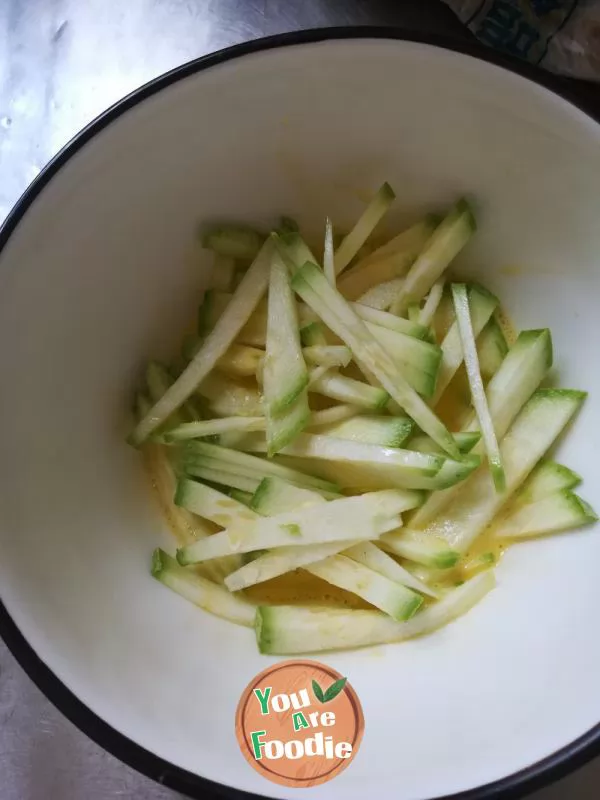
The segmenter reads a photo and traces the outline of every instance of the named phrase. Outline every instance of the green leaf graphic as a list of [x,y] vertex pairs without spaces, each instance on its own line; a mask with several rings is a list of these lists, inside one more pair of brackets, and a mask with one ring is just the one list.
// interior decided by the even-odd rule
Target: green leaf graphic
[[325,692],[323,702],[327,703],[334,699],[343,690],[347,680],[346,676],[334,682]]
[[312,682],[312,688],[316,698],[322,703],[325,703],[324,695],[323,691],[317,681],[313,679]]

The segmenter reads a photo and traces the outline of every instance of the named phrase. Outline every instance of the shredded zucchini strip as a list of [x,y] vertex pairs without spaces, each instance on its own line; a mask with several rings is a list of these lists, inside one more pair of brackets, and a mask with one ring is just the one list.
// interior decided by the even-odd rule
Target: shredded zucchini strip
[[467,288],[465,284],[452,284],[451,288],[455,312],[473,404],[477,415],[490,468],[496,489],[500,493],[506,489],[506,479],[499,446],[489,409],[480,371],[476,345],[471,318]]

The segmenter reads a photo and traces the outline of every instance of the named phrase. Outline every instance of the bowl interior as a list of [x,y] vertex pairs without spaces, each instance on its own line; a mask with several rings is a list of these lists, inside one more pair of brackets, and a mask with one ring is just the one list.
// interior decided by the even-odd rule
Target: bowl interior
[[[293,215],[310,235],[320,235],[326,213],[341,227],[352,225],[369,193],[387,179],[398,194],[391,229],[468,193],[478,200],[479,233],[462,258],[462,270],[499,293],[518,328],[552,328],[557,382],[591,393],[559,456],[585,478],[584,497],[595,503],[599,495],[600,410],[597,359],[599,275],[600,128],[581,113],[547,91],[497,67],[427,45],[368,39],[285,47],[245,56],[190,76],[127,110],[76,152],[45,187],[23,218],[0,257],[0,325],[2,477],[0,484],[0,583],[5,607],[40,657],[87,706],[120,732],[175,765],[224,784],[270,796],[292,797],[293,791],[267,783],[248,767],[237,748],[233,714],[242,689],[271,660],[257,653],[252,634],[199,611],[153,581],[148,571],[152,547],[175,545],[158,511],[137,453],[125,445],[130,400],[145,358],[172,354],[195,313],[205,283],[208,260],[193,241],[198,220],[244,220],[267,227],[282,213]],[[600,597],[600,537],[591,529],[513,548],[498,568],[498,588],[465,618],[432,636],[405,644],[323,657],[351,680],[365,707],[366,735],[355,764],[332,783],[313,790],[315,796],[362,798],[367,788],[407,799],[447,795],[505,777],[565,746],[600,720],[600,641],[593,634]]]

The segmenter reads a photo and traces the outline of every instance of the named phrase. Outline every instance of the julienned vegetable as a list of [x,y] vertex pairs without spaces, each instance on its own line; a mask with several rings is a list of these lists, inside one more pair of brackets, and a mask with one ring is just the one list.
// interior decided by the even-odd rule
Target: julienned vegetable
[[552,341],[548,329],[523,331],[514,339],[501,326],[500,299],[478,284],[454,284],[445,271],[476,231],[473,210],[461,199],[443,218],[431,215],[385,240],[376,231],[394,199],[394,191],[385,183],[345,237],[328,217],[318,243],[307,243],[295,221],[282,217],[269,235],[238,224],[203,230],[202,245],[214,253],[213,280],[200,305],[196,332],[189,332],[173,365],[150,362],[135,400],[136,425],[128,441],[143,449],[157,490],[181,541],[176,557],[156,549],[151,574],[171,590],[200,607],[235,623],[255,627],[258,646],[262,653],[287,655],[395,642],[429,633],[473,608],[495,585],[493,570],[506,546],[518,541],[571,530],[596,521],[594,510],[574,491],[582,478],[545,455],[584,402],[585,391],[539,388],[552,362]]
[[430,633],[447,624],[468,611],[483,598],[495,585],[493,570],[488,570],[458,587],[449,589],[440,600],[425,607],[407,621],[399,622],[387,615],[373,610],[350,611],[337,608],[282,606],[262,606],[258,608],[255,626],[259,651],[266,654],[287,655],[353,648],[403,641]]
[[265,359],[262,376],[266,422],[266,434],[269,456],[273,455],[290,443],[305,426],[310,416],[307,388],[309,375],[301,345],[296,304],[290,284],[290,276],[281,256],[274,247],[272,255],[268,299],[268,316]]
[[503,492],[506,487],[505,473],[492,420],[490,415],[479,365],[474,331],[472,322],[467,288],[465,284],[453,284],[451,288],[457,325],[473,404],[481,431],[488,462],[497,492]]

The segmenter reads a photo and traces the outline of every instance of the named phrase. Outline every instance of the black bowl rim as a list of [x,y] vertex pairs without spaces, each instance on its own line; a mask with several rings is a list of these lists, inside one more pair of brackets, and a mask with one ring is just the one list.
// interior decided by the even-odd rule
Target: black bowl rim
[[[327,27],[279,34],[235,45],[185,63],[152,80],[114,104],[85,127],[57,153],[20,197],[0,229],[0,253],[34,201],[60,169],[93,137],[131,108],[181,80],[210,68],[247,55],[278,48],[335,40],[358,39],[376,39],[424,44],[460,53],[498,66],[542,86],[594,119],[586,108],[571,96],[567,82],[523,62],[518,62],[469,40],[459,41],[441,35],[415,32],[396,27],[360,26]],[[17,661],[32,681],[65,717],[97,744],[125,764],[157,782],[192,798],[205,799],[210,793],[233,800],[261,800],[264,796],[243,791],[201,777],[167,762],[115,730],[74,695],[41,659],[23,636],[0,599],[0,635]],[[600,754],[600,722],[594,727],[565,747],[536,763],[500,780],[463,792],[436,798],[442,800],[507,800],[522,797],[567,775]]]

